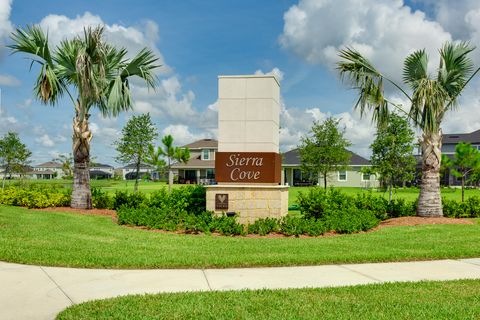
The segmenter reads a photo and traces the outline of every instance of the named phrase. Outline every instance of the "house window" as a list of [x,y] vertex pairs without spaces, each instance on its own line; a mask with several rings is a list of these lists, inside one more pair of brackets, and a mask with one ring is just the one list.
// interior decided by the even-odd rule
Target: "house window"
[[207,149],[203,149],[202,152],[202,160],[209,160],[210,158],[210,151]]
[[362,173],[362,181],[370,181],[370,179],[371,175],[368,173]]
[[344,169],[343,171],[338,171],[338,181],[347,181],[347,173]]

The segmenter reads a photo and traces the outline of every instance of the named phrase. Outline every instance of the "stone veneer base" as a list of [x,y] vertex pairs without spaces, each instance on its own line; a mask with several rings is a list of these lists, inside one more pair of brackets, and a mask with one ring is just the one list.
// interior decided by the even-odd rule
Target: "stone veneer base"
[[[288,214],[288,186],[272,185],[233,184],[221,184],[208,186],[207,187],[206,195],[207,199],[207,210],[220,214],[223,212],[235,212],[239,214],[238,222],[242,223],[252,223],[257,219],[266,217],[279,218]],[[215,194],[229,194],[229,202],[227,210],[215,210]]]

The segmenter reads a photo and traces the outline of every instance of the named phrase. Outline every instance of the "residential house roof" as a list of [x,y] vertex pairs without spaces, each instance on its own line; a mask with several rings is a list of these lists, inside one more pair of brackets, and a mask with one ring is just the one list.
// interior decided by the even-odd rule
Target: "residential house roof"
[[194,158],[190,159],[187,163],[176,163],[171,166],[172,169],[195,169],[193,168],[211,169],[215,168],[215,160],[201,160],[200,157],[196,157],[198,158]]
[[[291,166],[297,166],[301,165],[300,157],[298,149],[294,149],[284,153],[282,156],[282,165]],[[370,165],[370,161],[367,159],[349,150],[346,150],[350,152],[351,156],[350,161],[350,165],[354,166],[365,165]]]
[[[154,167],[148,164],[142,163],[140,165],[140,169],[154,169]],[[133,164],[129,164],[121,168],[122,169],[136,169],[136,164],[132,163]]]
[[442,141],[443,144],[457,144],[461,142],[463,142],[475,144],[480,144],[480,130],[478,130],[470,133],[454,134],[443,134]]
[[93,163],[89,166],[92,168],[113,168],[113,166],[107,164],[97,163]]
[[218,141],[214,139],[201,139],[189,144],[183,146],[183,148],[195,149],[212,148],[218,148]]
[[41,168],[62,168],[62,164],[57,162],[52,161],[48,161],[50,162],[47,162],[40,164],[34,167]]

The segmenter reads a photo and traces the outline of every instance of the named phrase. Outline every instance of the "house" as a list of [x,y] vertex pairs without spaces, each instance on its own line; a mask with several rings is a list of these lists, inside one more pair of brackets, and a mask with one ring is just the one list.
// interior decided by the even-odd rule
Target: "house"
[[181,147],[190,149],[190,160],[186,163],[175,163],[170,167],[175,171],[177,171],[178,181],[180,183],[184,183],[213,184],[215,181],[215,154],[218,149],[218,141],[213,139],[202,139]]
[[[128,165],[123,167],[115,170],[116,173],[121,176],[123,180],[132,180],[136,178],[136,165],[134,164],[130,164]],[[143,177],[145,175],[151,176],[151,174],[156,170],[153,166],[143,163],[140,166],[139,174],[139,178]]]
[[[215,154],[218,149],[218,141],[213,139],[202,139],[182,147],[189,147],[191,155],[190,160],[186,163],[177,163],[172,165],[172,169],[178,171],[178,179],[179,183],[188,183],[211,184],[215,183]],[[377,187],[379,182],[374,175],[365,174],[360,172],[361,168],[371,166],[370,161],[352,152],[352,155],[350,164],[347,170],[342,172],[332,173],[328,180],[328,185],[339,186],[362,187]],[[284,182],[292,186],[311,185],[318,183],[318,178],[310,178],[302,173],[300,160],[298,150],[295,149],[283,154],[282,165]]]
[[[470,133],[450,134],[443,134],[442,139],[442,147],[441,149],[442,153],[448,157],[453,158],[455,154],[455,149],[457,145],[462,142],[465,143],[469,143],[475,148],[480,149],[480,129]],[[448,170],[441,176],[441,184],[449,186],[461,186],[461,179],[456,177]],[[418,168],[421,173],[421,156],[419,156],[419,163]]]
[[31,178],[36,179],[59,179],[63,177],[64,175],[63,167],[61,163],[51,161],[34,166],[32,170],[27,173]]
[[[379,181],[376,176],[361,172],[363,167],[371,167],[370,161],[353,152],[349,151],[351,154],[350,162],[346,170],[339,171],[330,173],[327,179],[327,186],[346,187],[379,187]],[[314,176],[313,177],[302,172],[300,157],[298,149],[294,149],[283,154],[282,165],[284,179],[285,183],[291,186],[298,186],[323,184],[323,177]]]
[[114,167],[107,164],[95,163],[91,163],[89,171],[90,171],[90,178],[93,179],[108,179],[113,178],[114,174]]

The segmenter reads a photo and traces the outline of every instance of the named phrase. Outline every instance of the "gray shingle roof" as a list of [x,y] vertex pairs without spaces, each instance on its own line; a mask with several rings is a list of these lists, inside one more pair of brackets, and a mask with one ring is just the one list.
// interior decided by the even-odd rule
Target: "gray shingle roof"
[[62,164],[57,162],[50,161],[38,165],[35,167],[44,168],[62,168]]
[[[301,164],[300,158],[299,154],[298,149],[294,149],[284,153],[282,159],[282,165],[289,165],[291,166],[296,165],[300,166]],[[370,161],[368,159],[364,158],[357,154],[349,150],[347,150],[351,153],[350,164],[351,165],[370,165]]]
[[478,130],[470,133],[456,134],[443,134],[442,141],[443,144],[456,144],[462,142],[470,143],[475,144],[479,143],[480,145],[480,130]]
[[218,148],[218,141],[214,139],[203,139],[199,140],[189,144],[183,146],[184,148],[188,147],[189,149],[193,149],[212,148]]

